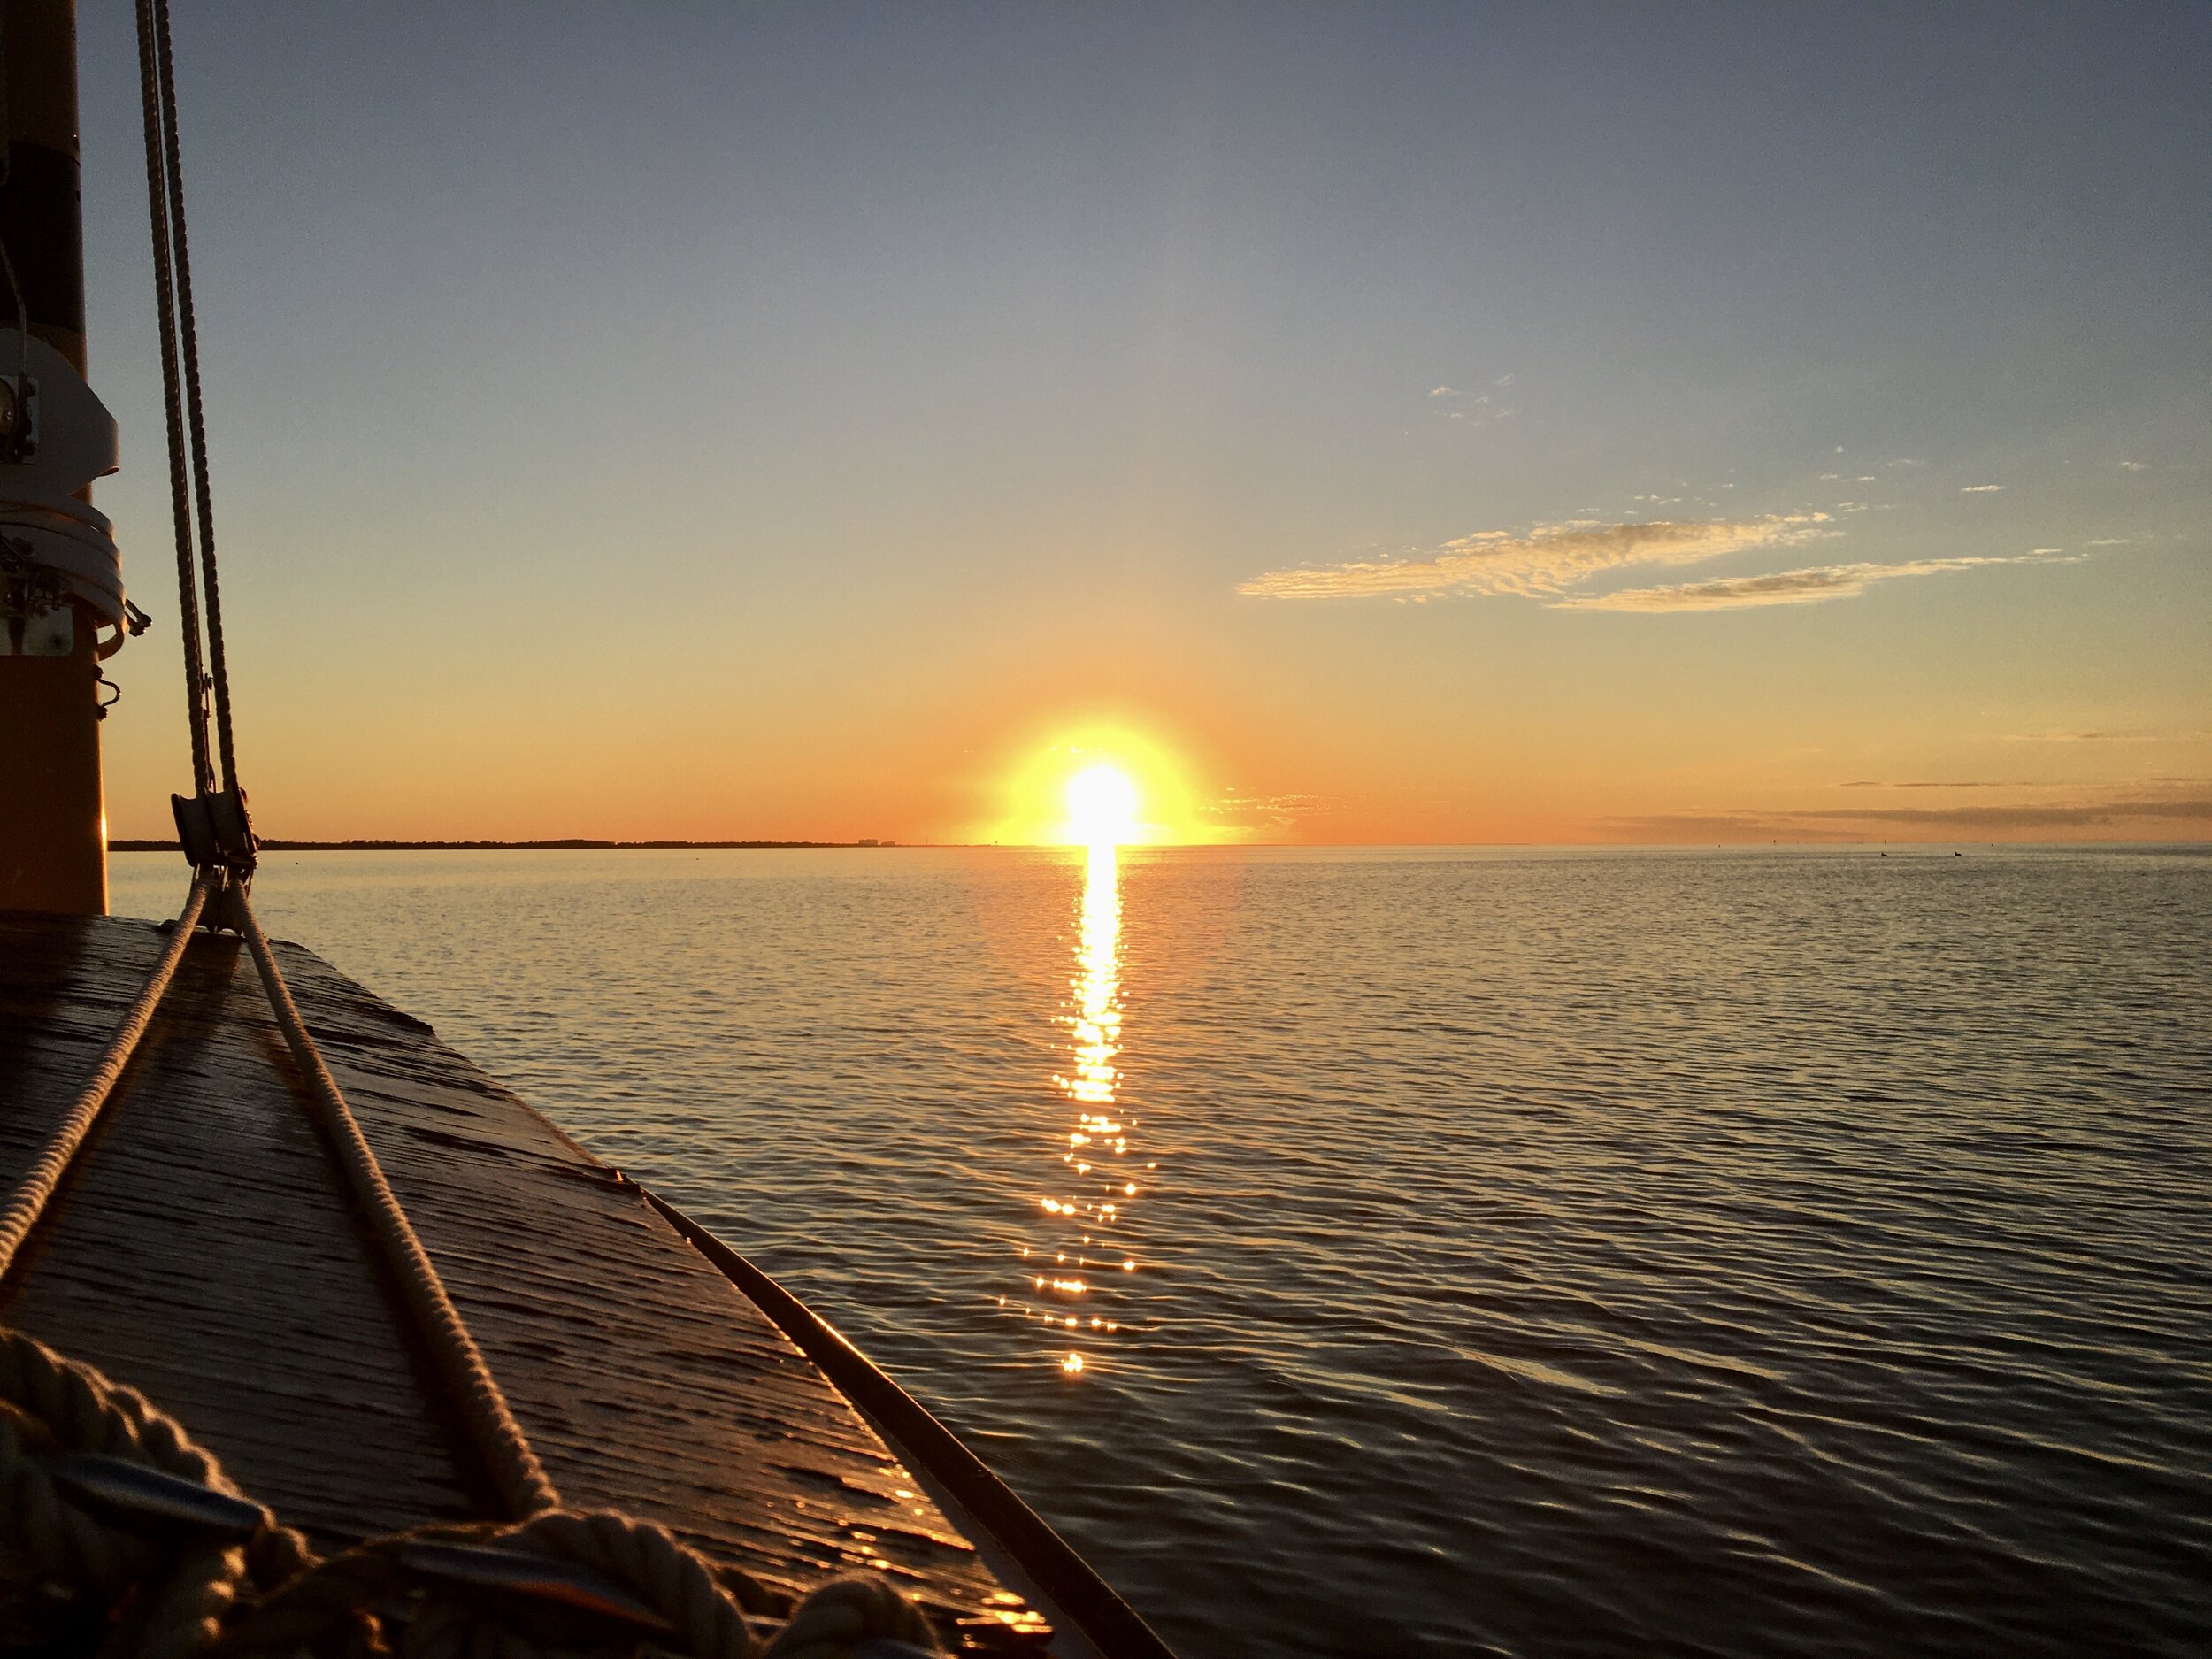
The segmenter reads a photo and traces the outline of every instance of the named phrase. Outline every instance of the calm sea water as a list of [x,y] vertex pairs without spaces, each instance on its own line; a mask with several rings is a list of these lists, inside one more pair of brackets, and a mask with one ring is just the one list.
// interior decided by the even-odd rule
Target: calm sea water
[[[2202,1655],[2212,1640],[2212,858],[2188,850],[1586,854],[1502,852],[1030,853],[887,851],[276,856],[257,886],[264,918],[413,1011],[610,1159],[663,1190],[808,1298],[964,1435],[1189,1655]],[[182,895],[173,858],[119,858],[117,909],[162,915]]]

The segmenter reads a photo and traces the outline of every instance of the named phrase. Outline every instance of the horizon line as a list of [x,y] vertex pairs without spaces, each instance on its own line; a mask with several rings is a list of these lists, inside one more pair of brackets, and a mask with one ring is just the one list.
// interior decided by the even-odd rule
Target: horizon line
[[[894,850],[991,850],[1080,849],[1083,842],[913,841],[872,838],[851,840],[621,840],[568,837],[527,840],[349,838],[339,840],[257,838],[257,848],[265,852],[326,851],[330,852],[800,849]],[[1815,840],[1768,837],[1706,841],[1528,841],[1150,842],[1118,843],[1133,850],[1342,849],[1352,849],[1477,848],[1542,849],[1661,849],[1764,846],[1818,849],[1867,847],[2155,848],[2160,847],[2212,847],[2212,836],[2134,840],[2090,839],[2041,841],[1878,837],[1834,837]],[[181,845],[175,839],[117,838],[107,844],[113,853],[180,852]]]

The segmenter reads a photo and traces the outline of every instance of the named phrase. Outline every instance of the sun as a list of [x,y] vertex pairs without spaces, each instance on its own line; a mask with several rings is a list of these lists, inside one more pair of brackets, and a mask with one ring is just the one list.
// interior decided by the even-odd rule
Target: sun
[[1219,822],[1216,796],[1199,781],[1202,773],[1182,751],[1148,730],[1119,719],[1040,725],[1009,745],[1002,764],[987,787],[998,797],[998,811],[969,832],[977,841],[1018,846],[1100,847],[1186,846],[1240,841],[1242,830]]
[[1082,842],[1092,846],[1118,844],[1133,839],[1137,833],[1138,789],[1126,772],[1113,764],[1101,763],[1087,766],[1069,779],[1064,792],[1070,826]]

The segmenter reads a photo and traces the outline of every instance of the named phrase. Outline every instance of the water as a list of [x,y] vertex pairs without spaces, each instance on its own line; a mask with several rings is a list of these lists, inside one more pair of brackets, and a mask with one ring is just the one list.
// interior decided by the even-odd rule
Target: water
[[[809,1299],[965,1436],[1187,1654],[1848,1655],[2205,1653],[2212,1638],[2212,858],[2185,851],[2001,851],[1697,853],[1383,852],[1148,853],[889,851],[275,856],[257,887],[265,918],[412,1010],[603,1155],[668,1194]],[[174,859],[119,859],[118,910],[159,915],[182,895]]]

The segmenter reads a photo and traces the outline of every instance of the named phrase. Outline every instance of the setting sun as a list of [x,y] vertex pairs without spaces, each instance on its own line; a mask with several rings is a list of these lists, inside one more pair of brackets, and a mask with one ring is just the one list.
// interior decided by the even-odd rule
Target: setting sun
[[1242,840],[1248,831],[1222,820],[1217,790],[1205,787],[1191,758],[1130,723],[1102,723],[1033,729],[1028,741],[1011,749],[990,790],[1001,802],[997,815],[976,826],[974,840],[1013,845],[1102,846],[1202,845]]
[[1125,772],[1112,764],[1102,763],[1087,766],[1070,780],[1064,792],[1071,825],[1084,842],[1094,845],[1118,843],[1133,838],[1139,800],[1137,788]]

